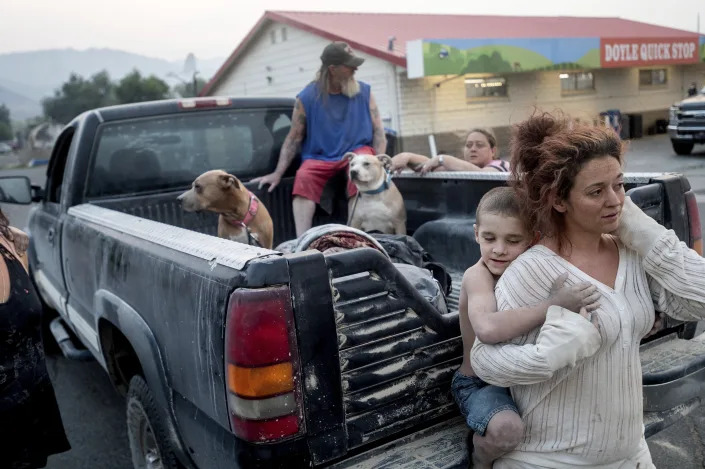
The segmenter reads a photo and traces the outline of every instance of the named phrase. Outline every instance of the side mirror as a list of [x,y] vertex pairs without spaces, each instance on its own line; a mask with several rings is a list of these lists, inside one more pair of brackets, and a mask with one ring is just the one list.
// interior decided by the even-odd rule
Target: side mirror
[[32,202],[40,202],[44,200],[45,194],[44,190],[41,186],[37,185],[31,185],[31,188]]
[[0,178],[0,203],[17,204],[21,204],[25,205],[29,204],[33,201],[33,197],[31,185],[29,178],[25,176],[5,176]]

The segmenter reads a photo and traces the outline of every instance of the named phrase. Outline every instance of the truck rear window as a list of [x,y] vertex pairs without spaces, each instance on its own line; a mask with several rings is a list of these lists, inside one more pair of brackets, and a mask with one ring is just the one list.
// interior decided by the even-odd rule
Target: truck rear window
[[87,197],[106,197],[133,193],[174,190],[189,186],[198,175],[212,169],[222,169],[244,180],[266,174],[274,169],[282,143],[289,130],[291,109],[262,109],[230,110],[187,113],[106,123],[99,130],[89,173],[86,193]]

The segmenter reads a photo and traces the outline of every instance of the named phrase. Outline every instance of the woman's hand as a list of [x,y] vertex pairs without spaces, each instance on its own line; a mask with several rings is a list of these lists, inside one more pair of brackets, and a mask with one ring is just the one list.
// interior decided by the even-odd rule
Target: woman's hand
[[588,312],[596,310],[599,306],[600,293],[597,291],[597,287],[588,282],[582,282],[567,286],[563,286],[569,275],[566,271],[556,279],[551,287],[550,296],[548,301],[550,305],[557,305],[574,312],[584,309]]
[[599,328],[599,323],[597,319],[597,314],[594,312],[588,312],[585,308],[581,308],[579,312],[579,314],[587,320],[590,321],[593,326],[599,331],[600,327]]
[[434,170],[440,166],[440,157],[441,156],[437,155],[433,157],[420,168],[420,173],[423,174]]

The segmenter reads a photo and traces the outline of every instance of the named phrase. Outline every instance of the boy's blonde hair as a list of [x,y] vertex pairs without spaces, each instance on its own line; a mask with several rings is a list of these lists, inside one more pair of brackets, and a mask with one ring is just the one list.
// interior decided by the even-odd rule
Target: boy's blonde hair
[[520,207],[516,193],[512,188],[505,186],[493,188],[483,195],[476,209],[476,224],[480,226],[482,215],[488,213],[500,215],[507,217],[513,217],[522,220]]

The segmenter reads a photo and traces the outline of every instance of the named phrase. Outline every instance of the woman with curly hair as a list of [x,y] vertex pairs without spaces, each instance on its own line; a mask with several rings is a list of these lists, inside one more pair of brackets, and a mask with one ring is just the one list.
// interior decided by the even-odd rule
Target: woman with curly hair
[[522,205],[522,216],[531,230],[542,234],[539,242],[517,258],[498,281],[495,293],[499,310],[519,308],[546,299],[553,281],[566,271],[569,275],[566,285],[589,280],[601,294],[595,322],[557,306],[550,307],[543,326],[509,342],[490,346],[476,341],[471,358],[473,368],[479,377],[494,385],[509,387],[525,425],[524,438],[515,450],[495,462],[494,469],[588,467],[605,469],[654,467],[644,436],[642,384],[639,344],[655,325],[655,303],[659,310],[679,320],[699,320],[705,318],[705,260],[677,238],[674,232],[658,224],[625,196],[623,176],[623,143],[611,129],[590,126],[545,113],[535,115],[513,128],[511,182]]

